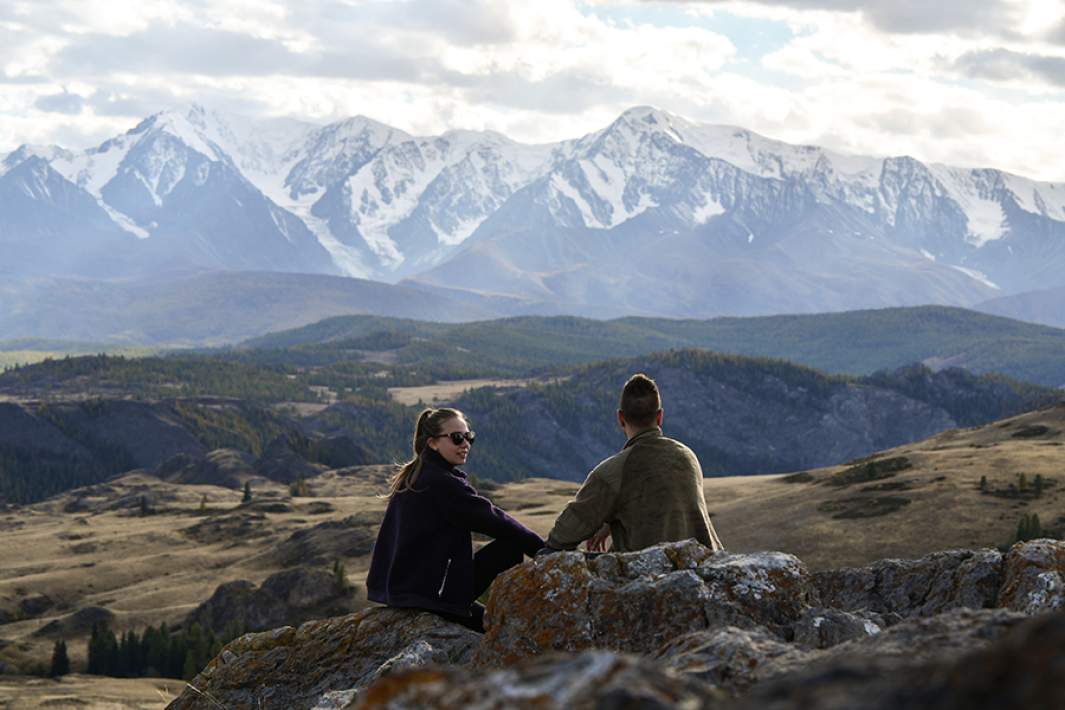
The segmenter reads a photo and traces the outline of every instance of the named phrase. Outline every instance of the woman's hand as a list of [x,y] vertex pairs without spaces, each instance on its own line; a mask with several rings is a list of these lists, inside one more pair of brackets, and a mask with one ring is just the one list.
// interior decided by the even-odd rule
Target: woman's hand
[[610,525],[604,524],[593,536],[586,541],[586,549],[590,552],[607,552],[607,543],[610,538]]

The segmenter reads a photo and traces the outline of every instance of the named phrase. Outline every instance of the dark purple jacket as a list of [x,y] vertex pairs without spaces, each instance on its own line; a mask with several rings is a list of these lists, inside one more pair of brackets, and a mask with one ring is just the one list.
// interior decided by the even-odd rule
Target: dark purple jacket
[[374,548],[367,580],[367,595],[370,600],[396,607],[412,607],[468,616],[473,600],[473,557],[471,531],[497,538],[516,538],[526,554],[532,557],[544,544],[540,537],[476,492],[468,482],[466,473],[450,465],[439,453],[427,448],[414,490],[396,494],[390,499]]

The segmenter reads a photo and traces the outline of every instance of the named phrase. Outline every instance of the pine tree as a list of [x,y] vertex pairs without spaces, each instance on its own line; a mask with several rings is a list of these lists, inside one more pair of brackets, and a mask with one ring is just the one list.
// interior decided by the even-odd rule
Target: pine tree
[[1042,495],[1044,487],[1044,480],[1041,474],[1036,474],[1034,481],[1034,494],[1036,498],[1040,498]]
[[1018,488],[1021,493],[1025,492],[1027,488],[1027,479],[1025,473],[1018,474]]
[[245,482],[243,494],[242,503],[248,503],[252,501],[252,496],[250,484],[250,480]]
[[988,484],[986,475],[982,475],[980,479],[979,488],[981,492],[987,492],[988,488]]
[[308,490],[306,482],[304,478],[301,475],[297,480],[291,483],[289,488],[291,497],[308,497]]
[[351,585],[346,576],[346,571],[344,563],[341,559],[338,558],[334,560],[333,569],[334,580],[337,588],[341,593],[346,593],[351,589]]
[[146,517],[150,514],[150,510],[146,496],[142,495],[141,494],[139,504],[141,517]]
[[49,677],[56,678],[66,675],[70,673],[70,663],[67,651],[67,647],[64,640],[58,640],[55,644],[51,661],[51,665]]
[[87,647],[87,673],[95,675],[102,675],[102,654],[100,629],[98,625],[94,623],[92,627],[90,636]]
[[207,501],[207,496],[208,495],[204,494],[201,500],[199,507],[199,513],[206,513]]

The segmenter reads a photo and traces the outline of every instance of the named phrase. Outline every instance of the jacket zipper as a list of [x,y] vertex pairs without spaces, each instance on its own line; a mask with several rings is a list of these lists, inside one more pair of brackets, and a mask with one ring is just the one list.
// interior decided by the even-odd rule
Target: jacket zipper
[[449,558],[446,565],[445,570],[441,584],[438,591],[438,598],[442,596],[446,582],[450,566],[453,559]]

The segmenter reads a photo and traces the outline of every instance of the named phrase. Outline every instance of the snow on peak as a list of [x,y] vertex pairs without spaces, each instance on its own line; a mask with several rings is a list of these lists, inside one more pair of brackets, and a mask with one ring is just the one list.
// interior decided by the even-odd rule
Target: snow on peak
[[979,248],[991,241],[1001,239],[1006,233],[1008,222],[994,185],[988,182],[985,171],[956,168],[939,164],[932,164],[927,167],[948,196],[955,202],[965,215],[967,222],[967,241]]
[[388,268],[396,268],[407,259],[388,231],[407,217],[420,205],[427,190],[432,187],[431,203],[426,205],[431,227],[436,234],[438,243],[447,246],[459,243],[469,236],[483,220],[517,189],[530,181],[540,172],[553,146],[533,146],[516,143],[497,133],[474,131],[450,131],[437,137],[413,138],[385,146],[376,156],[348,178],[345,185],[351,218],[372,250]]
[[0,163],[0,176],[4,175],[13,168],[32,157],[37,157],[49,163],[55,160],[72,155],[70,151],[56,145],[39,145],[23,144],[6,156]]

